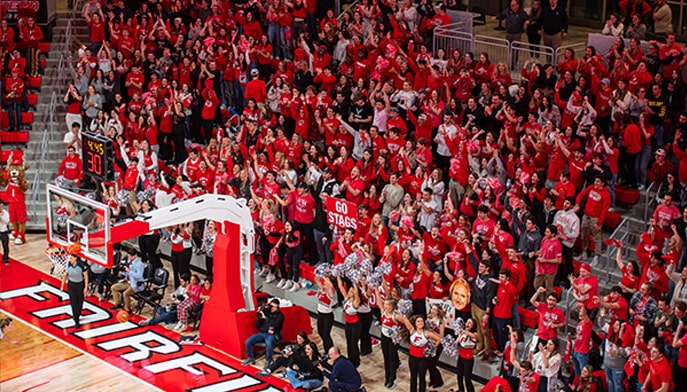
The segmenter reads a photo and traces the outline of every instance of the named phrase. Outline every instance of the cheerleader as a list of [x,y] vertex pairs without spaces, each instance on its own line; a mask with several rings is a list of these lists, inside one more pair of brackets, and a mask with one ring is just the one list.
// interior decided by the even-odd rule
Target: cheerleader
[[[444,309],[436,303],[431,306],[427,315],[427,329],[438,335],[441,340],[444,336],[445,325],[444,321],[445,313]],[[437,389],[441,387],[444,383],[440,372],[437,367],[437,363],[444,347],[440,345],[437,347],[436,356],[428,358],[429,362],[428,371],[430,375],[430,388]]]
[[380,318],[381,336],[381,344],[384,361],[385,377],[385,382],[384,386],[391,389],[395,386],[396,377],[396,373],[400,363],[398,354],[399,346],[398,336],[400,331],[400,327],[408,321],[397,310],[397,301],[391,297],[384,300],[382,307],[383,307]]
[[333,345],[331,334],[332,327],[334,322],[333,307],[336,301],[334,284],[329,276],[325,276],[321,279],[317,279],[316,282],[319,288],[317,295],[318,304],[317,305],[317,327],[318,333],[323,343],[324,351],[328,352]]
[[472,375],[474,363],[474,350],[476,346],[477,338],[477,334],[476,329],[477,325],[474,319],[470,318],[467,321],[462,331],[458,334],[457,343],[459,345],[459,349],[457,365],[457,372],[458,390],[461,392],[465,391],[470,392],[474,392],[474,386],[472,382]]
[[345,333],[347,349],[347,357],[357,369],[360,364],[360,354],[358,346],[361,334],[362,326],[358,314],[358,310],[361,303],[358,286],[354,283],[347,291],[340,277],[337,277],[338,287],[344,298],[343,310],[346,323],[345,326]]
[[361,276],[359,285],[360,285],[359,293],[361,302],[358,311],[358,315],[361,322],[360,353],[362,357],[372,354],[372,338],[370,334],[370,329],[373,319],[372,309],[370,305],[370,297],[365,275]]
[[435,346],[439,345],[441,339],[440,336],[426,328],[424,315],[414,315],[408,320],[403,320],[410,334],[409,366],[411,374],[410,387],[410,392],[426,392],[426,375],[429,364],[429,359],[425,355],[425,350],[431,340]]

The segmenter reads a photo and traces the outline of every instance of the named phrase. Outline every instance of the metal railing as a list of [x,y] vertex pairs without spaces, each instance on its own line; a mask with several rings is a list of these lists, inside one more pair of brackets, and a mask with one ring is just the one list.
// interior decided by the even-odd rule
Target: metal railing
[[353,3],[349,4],[349,6],[344,10],[342,10],[337,18],[337,21],[340,21],[345,13],[349,11],[356,6],[359,2],[359,0],[355,0]]
[[461,22],[443,26],[439,26],[434,30],[433,43],[434,54],[439,48],[443,48],[449,58],[452,52],[457,49],[461,51],[461,53],[474,52],[474,39],[473,34],[460,31],[458,26]]
[[566,49],[571,49],[574,51],[576,59],[580,57],[580,53],[585,50],[587,46],[587,42],[578,42],[564,45],[556,49],[554,55],[554,60],[553,64],[557,65],[564,56]]
[[510,58],[513,71],[510,73],[514,80],[519,79],[520,75],[520,72],[526,61],[540,58],[544,58],[546,62],[550,62],[554,59],[555,55],[554,49],[550,47],[541,45],[533,45],[523,41],[513,41],[510,45]]
[[565,333],[570,333],[570,328],[571,313],[574,307],[574,305],[577,301],[572,293],[573,288],[572,286],[566,290],[565,295],[565,300],[566,306],[565,310],[566,314]]
[[38,218],[36,204],[39,198],[41,188],[44,187],[44,183],[43,178],[47,170],[46,167],[47,156],[49,148],[50,138],[49,136],[50,132],[46,127],[43,132],[40,150],[40,154],[38,160],[38,164],[31,183],[31,191],[30,204],[35,207],[31,209],[31,213],[32,220],[36,220]]
[[476,35],[474,38],[474,50],[476,59],[478,59],[480,53],[487,53],[491,63],[497,63],[500,61],[504,61],[508,64],[510,64],[511,56],[511,49],[510,44],[506,39],[481,35]]

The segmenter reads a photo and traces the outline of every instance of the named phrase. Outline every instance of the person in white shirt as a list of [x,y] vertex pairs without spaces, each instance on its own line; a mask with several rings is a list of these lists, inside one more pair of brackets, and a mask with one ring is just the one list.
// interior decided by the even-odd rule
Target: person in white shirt
[[419,218],[420,222],[420,226],[424,227],[426,231],[429,231],[434,225],[435,220],[439,209],[439,206],[433,197],[433,193],[432,188],[427,187],[423,189],[421,199],[416,202],[420,209]]
[[574,198],[570,197],[564,201],[562,210],[558,211],[554,217],[553,223],[558,229],[557,237],[560,241],[562,246],[562,256],[563,260],[558,269],[556,280],[564,282],[566,278],[572,271],[573,248],[580,233],[580,219],[575,212],[573,208],[575,204]]
[[562,361],[562,357],[560,353],[559,343],[557,338],[547,340],[546,345],[539,343],[538,347],[540,351],[533,355],[531,351],[530,352],[531,360],[534,371],[540,375],[540,386],[539,391],[555,392],[558,382],[558,376]]
[[6,265],[10,264],[9,263],[9,254],[10,250],[9,245],[9,229],[10,219],[8,211],[5,207],[4,201],[0,200],[0,242],[2,243],[3,255],[3,260]]
[[446,142],[445,138],[446,136],[452,139],[457,132],[457,129],[453,122],[453,116],[449,113],[444,113],[444,121],[438,128],[438,132],[434,139],[437,144],[436,152],[437,164],[438,167],[447,168],[450,166],[451,152]]

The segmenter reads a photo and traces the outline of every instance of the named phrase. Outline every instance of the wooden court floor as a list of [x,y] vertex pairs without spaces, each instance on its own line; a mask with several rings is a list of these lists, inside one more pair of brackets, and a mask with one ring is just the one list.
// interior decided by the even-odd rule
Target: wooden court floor
[[[158,389],[105,362],[95,358],[69,345],[50,336],[34,326],[15,319],[13,330],[8,333],[12,339],[20,341],[20,345],[13,345],[5,341],[0,342],[0,391],[48,391],[53,392],[62,390],[105,391],[111,390],[152,391]],[[44,235],[28,235],[26,244],[19,246],[11,245],[11,257],[48,274],[51,265],[44,253],[47,244]],[[376,346],[371,355],[361,359],[360,371],[365,385],[368,391],[384,391],[383,359],[380,346]],[[409,373],[406,354],[401,354],[402,365],[398,372],[396,391],[409,391]],[[441,369],[445,385],[436,391],[458,390],[455,373]],[[345,350],[345,340],[342,328],[334,328],[333,335],[334,341]],[[320,345],[320,340],[315,332],[309,337]],[[480,390],[483,385],[475,383],[476,391]],[[256,366],[262,367],[263,363],[259,360]],[[0,287],[2,287],[2,278],[0,274]],[[315,331],[315,320],[311,319]],[[145,311],[143,316],[148,316]]]

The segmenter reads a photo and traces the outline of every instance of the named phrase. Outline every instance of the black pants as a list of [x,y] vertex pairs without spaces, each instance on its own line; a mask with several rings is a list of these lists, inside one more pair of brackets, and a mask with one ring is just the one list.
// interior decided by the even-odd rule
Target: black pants
[[7,231],[3,232],[0,232],[0,241],[2,244],[3,256],[3,260],[7,265],[9,262],[10,249],[9,244],[9,236]]
[[185,147],[185,125],[175,125],[173,129],[172,135],[172,139],[174,144],[174,163],[179,164],[183,163],[188,157],[187,151]]
[[559,266],[555,279],[556,281],[565,282],[567,281],[568,277],[573,271],[572,261],[573,259],[573,248],[562,244],[562,262]]
[[170,133],[158,132],[157,140],[159,147],[159,158],[166,162],[172,161],[174,151],[173,146],[173,137],[171,131]]
[[418,299],[412,299],[412,304],[413,314],[422,315],[426,315],[427,313],[426,306],[426,302],[425,298],[422,298]]
[[303,253],[308,252],[307,261],[309,265],[314,265],[318,262],[317,247],[315,241],[313,228],[313,224],[311,223],[304,224],[304,223],[295,222],[295,229],[299,231],[305,240],[306,245],[303,249]]
[[[474,358],[468,359],[460,358],[459,356],[457,363],[457,374],[458,390],[462,392],[466,391],[469,392],[474,392],[474,386],[472,382],[472,377],[474,362]],[[465,385],[465,388],[462,386]]]
[[324,352],[328,352],[333,345],[333,341],[331,336],[331,332],[333,325],[334,321],[334,317],[333,313],[318,313],[317,318],[317,328],[318,334],[323,342]]
[[428,362],[427,358],[423,357],[419,357],[409,356],[409,366],[411,375],[410,384],[410,392],[426,392],[426,375],[428,367]]
[[296,282],[299,280],[300,270],[300,262],[303,256],[303,251],[300,245],[293,248],[286,248],[286,255],[285,260],[287,268],[288,266],[287,278]]
[[207,253],[205,257],[206,275],[207,277],[212,278],[213,274],[213,256],[208,256]]
[[360,352],[358,346],[361,334],[362,325],[360,321],[356,321],[358,322],[352,324],[347,322],[345,325],[345,333],[347,349],[347,356],[348,358],[356,368],[360,365]]
[[370,328],[372,324],[373,318],[372,311],[366,313],[360,312],[358,314],[360,321],[361,325],[360,344],[360,351],[361,355],[367,355],[372,353],[372,345],[370,332]]
[[68,291],[72,313],[72,316],[76,326],[78,327],[80,325],[79,318],[81,314],[83,308],[84,298],[84,294],[85,282],[83,281],[76,283],[77,282],[68,281]]
[[159,234],[151,234],[149,235],[142,235],[138,237],[138,241],[141,254],[141,258],[143,262],[150,262],[154,268],[162,268],[163,266],[158,254],[157,253],[158,245],[159,247],[160,238]]
[[429,382],[430,387],[438,388],[444,384],[442,376],[437,366],[438,362],[443,351],[443,345],[438,345],[436,352],[436,356],[428,358],[428,370],[430,377],[429,376],[430,384]]
[[186,273],[190,274],[190,262],[192,255],[192,248],[187,248],[180,252],[171,251],[171,260],[173,268],[174,282],[174,287],[178,287],[180,284],[180,276]]
[[620,177],[626,185],[632,188],[637,188],[637,179],[635,171],[635,161],[638,154],[632,154],[628,153],[623,150],[621,153],[619,163],[620,164],[619,171]]
[[398,354],[399,346],[398,344],[394,344],[392,339],[381,334],[381,346],[384,360],[385,378],[385,384],[394,382],[396,378],[397,369],[398,369],[400,360]]

